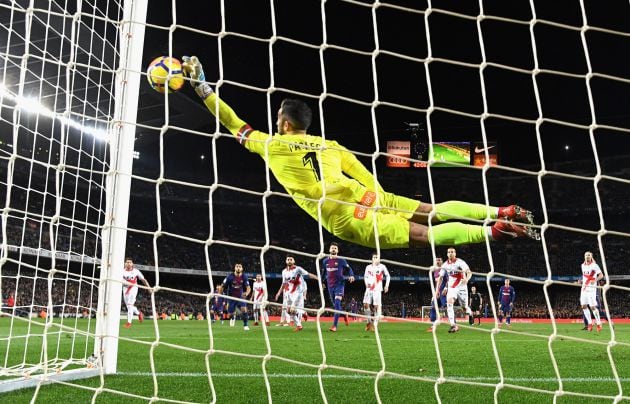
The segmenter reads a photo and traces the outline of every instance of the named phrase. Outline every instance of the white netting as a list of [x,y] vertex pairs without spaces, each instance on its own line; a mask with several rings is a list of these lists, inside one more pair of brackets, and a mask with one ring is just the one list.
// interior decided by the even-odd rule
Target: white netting
[[94,333],[100,275],[101,235],[105,214],[105,178],[109,168],[108,129],[114,113],[114,77],[118,60],[118,22],[123,16],[116,2],[101,1],[87,2],[11,1],[0,4],[1,51],[2,74],[0,80],[0,153],[2,177],[2,258],[0,272],[0,287],[3,299],[1,340],[2,344],[0,376],[3,390],[10,389],[8,380],[35,380],[39,375],[85,369],[94,350]]
[[[309,132],[340,141],[364,162],[387,190],[432,202],[459,198],[495,206],[517,202],[535,211],[543,240],[462,247],[460,256],[470,263],[479,289],[487,296],[489,318],[497,320],[497,280],[509,276],[528,296],[525,314],[551,317],[547,330],[460,327],[476,336],[487,335],[481,373],[452,365],[459,359],[444,346],[466,344],[439,329],[431,335],[436,371],[424,374],[427,358],[398,358],[393,348],[399,336],[388,334],[386,322],[377,327],[373,344],[378,360],[364,367],[335,353],[348,348],[329,336],[322,316],[331,309],[326,290],[310,288],[309,312],[316,317],[317,341],[295,352],[285,351],[286,338],[263,326],[259,351],[229,344],[224,329],[215,328],[208,316],[217,283],[241,260],[247,272],[261,272],[270,283],[267,308],[279,312],[273,296],[285,252],[295,253],[298,264],[320,274],[320,262],[333,238],[295,206],[259,157],[247,153],[210,115],[189,89],[163,96],[142,84],[135,146],[141,158],[133,171],[129,225],[109,229],[127,231],[127,251],[155,288],[138,305],[153,316],[153,331],[114,339],[146,353],[147,365],[128,364],[126,356],[118,359],[118,373],[139,380],[134,387],[104,384],[84,388],[95,398],[102,394],[151,400],[214,401],[235,388],[224,380],[255,378],[263,381],[256,401],[287,399],[278,378],[309,377],[317,381],[315,400],[391,401],[391,387],[433,392],[435,401],[453,401],[466,391],[449,387],[491,388],[494,402],[510,397],[555,400],[564,395],[617,401],[628,399],[615,350],[629,347],[609,325],[599,340],[562,330],[556,320],[577,303],[575,282],[584,250],[594,250],[604,272],[603,303],[607,317],[627,306],[623,253],[628,240],[627,207],[615,212],[628,194],[627,155],[618,156],[630,128],[625,110],[613,104],[626,105],[630,73],[613,59],[608,45],[627,50],[629,5],[618,5],[614,14],[588,2],[576,2],[571,10],[533,1],[508,6],[494,1],[451,5],[440,3],[344,1],[298,2],[268,1],[149,4],[143,61],[162,55],[198,55],[203,62],[207,80],[240,117],[259,130],[274,133],[278,102],[286,96],[303,98],[311,104],[318,118]],[[42,369],[86,364],[93,349],[94,323],[74,321],[80,311],[95,314],[101,229],[106,227],[104,181],[111,168],[107,149],[87,128],[113,127],[114,89],[121,4],[111,1],[66,3],[26,1],[0,5],[7,46],[0,51],[4,64],[2,102],[3,145],[2,261],[0,280],[3,295],[27,285],[27,302],[16,306],[27,313],[60,310],[74,316],[34,331],[32,320],[23,333],[13,325],[25,321],[13,311],[4,316],[10,331],[0,334],[6,348],[1,376],[17,376]],[[404,138],[402,122],[426,122],[427,145],[434,141],[498,142],[505,165],[438,169],[430,159],[428,169],[395,172],[385,168],[385,141]],[[392,274],[400,273],[390,288],[403,291],[384,301],[385,310],[406,301],[407,316],[429,303],[434,285],[426,280],[434,257],[445,254],[440,247],[383,253]],[[605,347],[605,382],[615,386],[601,393],[601,389],[575,388],[576,378],[565,378],[570,360],[564,340],[584,348]],[[202,334],[174,341],[156,317],[199,312],[209,324]],[[515,366],[503,339],[543,341],[545,377],[536,378],[536,365],[522,357]],[[185,398],[168,389],[168,377],[207,379],[201,399]],[[370,381],[362,396],[336,396],[335,377]],[[43,334],[56,336],[29,360],[25,346],[16,356],[15,340],[31,341]],[[358,274],[372,251],[344,244],[341,254],[351,258]],[[167,348],[194,360],[179,368],[162,354]],[[221,361],[225,358],[239,362],[238,372]],[[385,320],[406,317],[401,313],[385,312]],[[584,383],[596,382],[601,375],[587,373]],[[418,318],[404,322],[417,330]],[[207,339],[210,344],[194,344],[195,338]],[[347,293],[361,299],[356,286]]]

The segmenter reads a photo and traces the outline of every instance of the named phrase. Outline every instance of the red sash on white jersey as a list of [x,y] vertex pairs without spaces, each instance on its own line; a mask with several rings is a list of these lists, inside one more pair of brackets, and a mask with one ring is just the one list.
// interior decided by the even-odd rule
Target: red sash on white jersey
[[126,281],[132,285],[130,285],[128,286],[125,292],[125,294],[129,294],[129,293],[133,287],[137,285],[137,277],[134,278],[130,280],[128,280]]

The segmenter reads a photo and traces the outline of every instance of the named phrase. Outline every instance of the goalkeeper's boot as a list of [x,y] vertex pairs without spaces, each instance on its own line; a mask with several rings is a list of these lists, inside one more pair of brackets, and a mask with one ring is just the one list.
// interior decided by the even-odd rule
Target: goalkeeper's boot
[[506,207],[500,207],[498,211],[498,218],[505,218],[519,222],[523,223],[534,224],[533,213],[517,205],[511,205]]
[[143,322],[144,318],[143,312],[141,311],[139,311],[138,316],[138,318],[139,322]]
[[499,240],[519,238],[528,238],[536,240],[540,240],[540,235],[537,230],[525,225],[516,224],[510,220],[508,221],[497,221],[491,228],[493,240]]

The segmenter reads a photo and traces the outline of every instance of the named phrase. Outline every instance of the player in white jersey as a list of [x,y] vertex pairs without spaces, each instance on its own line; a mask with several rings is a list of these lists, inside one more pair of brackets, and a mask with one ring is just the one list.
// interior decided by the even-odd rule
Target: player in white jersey
[[[254,325],[257,326],[259,321],[259,314],[262,308],[262,303],[265,297],[267,288],[266,283],[263,279],[261,274],[257,274],[252,288],[253,290],[252,297],[253,307],[254,321]],[[262,322],[263,320],[268,327],[269,325],[269,319],[268,312],[265,308],[262,312]]]
[[282,282],[280,287],[278,291],[275,296],[275,300],[278,301],[280,295],[282,292],[282,309],[280,317],[280,322],[275,326],[290,326],[290,316],[288,312],[288,290],[289,286],[288,281],[288,276],[289,270],[288,265],[282,270]]
[[603,274],[599,266],[593,258],[592,252],[588,251],[584,253],[584,261],[581,265],[582,275],[581,281],[582,285],[580,297],[580,303],[588,323],[587,330],[592,331],[593,323],[589,307],[592,311],[596,321],[597,332],[600,332],[602,328],[598,305],[596,298],[598,281],[603,278]]
[[286,259],[287,269],[288,294],[287,303],[287,311],[291,316],[296,327],[294,331],[300,331],[303,329],[302,324],[302,318],[304,311],[304,295],[306,291],[306,282],[303,276],[306,276],[311,279],[318,280],[319,278],[315,275],[308,272],[299,266],[295,265],[295,258],[291,255],[287,255]]
[[440,275],[436,284],[440,285],[443,278],[448,277],[448,282],[447,286],[442,293],[446,295],[447,303],[447,313],[451,327],[449,333],[457,332],[460,328],[456,325],[453,304],[457,301],[464,307],[467,314],[471,316],[472,312],[468,305],[468,293],[467,284],[472,275],[469,267],[465,261],[456,257],[456,250],[452,247],[447,250],[447,261],[442,264]]
[[138,315],[138,319],[141,323],[143,320],[143,313],[139,311],[135,305],[138,289],[137,283],[140,279],[148,289],[150,286],[140,271],[134,267],[132,258],[126,258],[125,261],[123,275],[123,299],[127,309],[127,322],[124,327],[126,328],[130,328],[134,315]]
[[[368,316],[367,323],[365,330],[368,331],[373,330],[377,324],[382,311],[382,292],[387,293],[389,289],[390,277],[389,273],[385,265],[381,263],[377,251],[372,254],[372,263],[366,266],[364,274],[364,281],[366,288],[363,301],[365,314]],[[385,278],[385,285],[383,288],[383,278]]]

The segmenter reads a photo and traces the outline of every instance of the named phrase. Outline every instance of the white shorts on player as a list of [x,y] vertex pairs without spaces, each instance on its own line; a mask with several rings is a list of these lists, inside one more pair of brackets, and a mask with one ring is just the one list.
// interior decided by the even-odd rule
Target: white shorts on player
[[381,306],[382,302],[382,292],[368,289],[367,288],[364,294],[363,303],[365,304],[377,306]]
[[134,306],[135,304],[138,292],[138,287],[134,286],[123,286],[123,299],[125,303],[126,306]]
[[598,307],[596,296],[596,292],[582,291],[580,295],[580,305],[585,306],[583,305],[587,305],[593,308]]
[[460,305],[466,308],[467,314],[470,310],[468,306],[468,289],[464,286],[465,287],[448,288],[446,297],[448,302],[451,298],[455,302],[459,301]]
[[288,297],[287,302],[289,315],[293,317],[295,327],[301,326],[301,322],[304,311],[304,295],[302,291],[297,291],[293,293],[287,293]]

